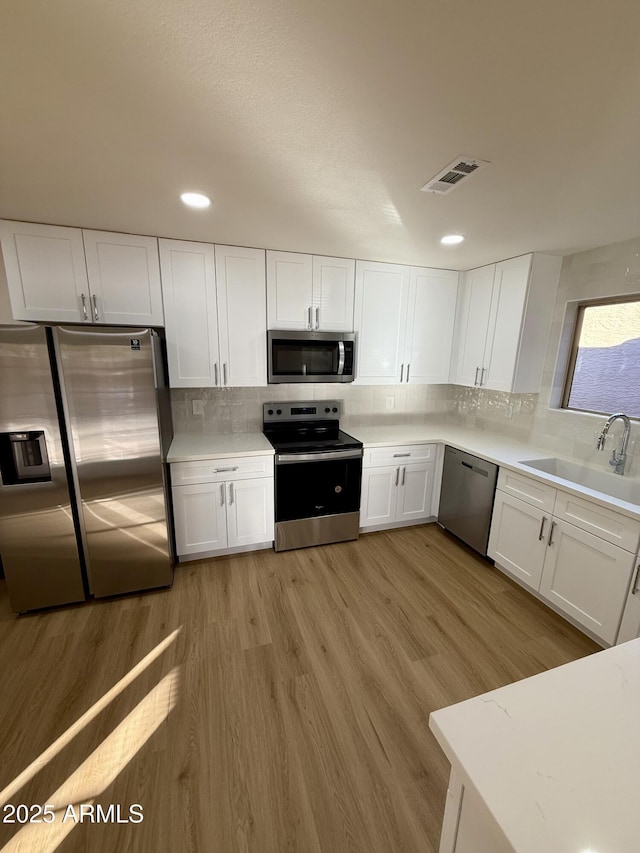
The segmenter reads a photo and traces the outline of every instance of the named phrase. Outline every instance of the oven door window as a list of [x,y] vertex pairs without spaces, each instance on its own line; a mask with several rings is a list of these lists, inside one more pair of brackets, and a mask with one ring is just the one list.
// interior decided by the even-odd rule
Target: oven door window
[[335,341],[309,341],[279,340],[272,340],[272,375],[277,376],[333,376],[337,374],[339,361],[339,350]]
[[358,511],[360,507],[360,499],[362,464],[362,459],[349,459],[343,461],[337,460],[288,464],[276,466],[276,518],[278,522]]

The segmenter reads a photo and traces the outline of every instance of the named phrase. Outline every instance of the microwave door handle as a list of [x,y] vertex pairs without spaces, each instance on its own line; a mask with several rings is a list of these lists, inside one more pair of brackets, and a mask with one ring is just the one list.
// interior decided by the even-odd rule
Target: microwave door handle
[[339,358],[337,371],[337,375],[343,375],[344,371],[345,359],[345,346],[343,341],[338,341]]

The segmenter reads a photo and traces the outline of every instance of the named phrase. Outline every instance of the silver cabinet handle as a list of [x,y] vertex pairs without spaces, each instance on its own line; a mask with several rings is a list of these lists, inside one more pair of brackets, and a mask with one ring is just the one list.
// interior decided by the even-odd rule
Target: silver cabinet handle
[[224,386],[227,386],[227,380],[228,382],[227,375],[227,363],[223,363],[223,372],[224,382]]
[[234,467],[229,467],[215,468],[211,473],[232,472],[237,471],[239,466],[232,466]]
[[95,294],[90,297],[92,298],[91,299],[93,304],[93,309],[94,319],[96,322],[100,319],[99,318],[97,303],[97,298]]
[[556,522],[552,521],[551,523],[548,541],[548,546],[552,545],[553,543],[553,539],[552,539],[555,526],[556,526]]
[[86,304],[86,297],[84,293],[82,293],[81,296],[82,309],[83,313],[83,317],[84,321],[88,321],[88,316]]
[[632,589],[632,593],[633,595],[637,594],[640,590],[638,589],[638,585],[640,578],[640,563],[639,561],[636,571],[635,581]]
[[480,382],[480,386],[483,386],[485,383],[485,379],[484,381],[486,371],[486,367],[482,367]]
[[393,454],[393,458],[406,457],[410,457],[411,455],[410,451],[406,453],[395,453]]
[[218,365],[216,362],[214,365],[214,378],[215,386],[219,386],[219,376]]
[[402,478],[401,485],[403,486],[405,485],[406,467],[406,466],[402,468]]
[[309,306],[308,311],[308,318],[307,327],[310,331],[313,328],[312,323],[312,308],[313,307]]
[[234,487],[233,483],[229,483],[229,505],[232,505],[234,502]]
[[315,329],[318,330],[319,328],[319,307],[315,307]]
[[406,365],[408,366],[407,367],[406,381],[407,383],[409,382],[410,372],[410,363]]
[[476,368],[474,383],[474,387],[478,385],[478,374],[481,368],[477,367]]
[[538,540],[541,541],[543,540],[544,532],[544,528],[546,521],[547,520],[545,516],[543,516],[541,522],[541,523]]
[[403,381],[404,365],[403,363],[401,366],[401,370],[400,383],[404,382]]
[[396,474],[395,485],[397,488],[399,481],[399,479],[400,467],[396,468]]
[[225,500],[225,492],[224,485],[222,482],[220,485],[220,506],[224,506]]

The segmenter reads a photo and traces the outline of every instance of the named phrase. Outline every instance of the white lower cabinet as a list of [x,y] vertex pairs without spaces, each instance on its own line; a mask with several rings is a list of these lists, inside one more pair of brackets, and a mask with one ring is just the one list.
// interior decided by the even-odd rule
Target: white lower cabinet
[[176,548],[178,557],[195,559],[201,556],[267,546],[274,539],[274,486],[272,457],[241,457],[207,460],[196,463],[175,463],[171,465]]
[[360,525],[362,529],[380,529],[425,521],[432,515],[435,467],[435,445],[388,448],[365,452],[362,479]]
[[628,594],[619,631],[616,642],[621,643],[629,641],[640,637],[640,557],[637,559],[634,579]]
[[[613,644],[616,640],[634,566],[640,527],[640,522],[587,500],[544,485],[544,495],[540,493],[541,483],[501,469],[496,493],[488,553],[497,566],[539,594],[541,598],[606,645]],[[631,550],[620,547],[619,542],[627,544]],[[512,495],[515,489],[524,499]],[[568,523],[567,516],[577,523]]]

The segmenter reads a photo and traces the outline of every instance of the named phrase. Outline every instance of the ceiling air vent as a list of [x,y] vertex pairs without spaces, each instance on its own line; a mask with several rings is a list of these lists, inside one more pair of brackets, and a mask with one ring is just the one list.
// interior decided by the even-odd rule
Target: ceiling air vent
[[460,183],[481,168],[489,164],[490,161],[460,156],[442,170],[422,187],[420,191],[441,194],[446,194],[450,192]]

